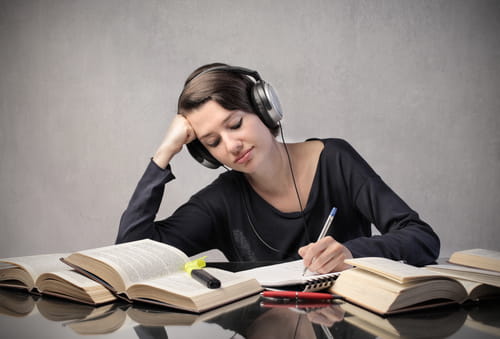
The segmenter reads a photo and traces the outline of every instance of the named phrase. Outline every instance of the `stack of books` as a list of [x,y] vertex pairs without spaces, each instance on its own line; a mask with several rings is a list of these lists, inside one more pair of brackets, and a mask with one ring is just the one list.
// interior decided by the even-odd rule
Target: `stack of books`
[[345,260],[355,268],[342,272],[330,291],[341,296],[350,302],[376,313],[386,315],[405,312],[453,303],[461,304],[470,301],[485,299],[496,298],[500,296],[500,252],[491,250],[479,249],[473,249],[454,252],[446,264],[417,267],[384,258],[370,257]]

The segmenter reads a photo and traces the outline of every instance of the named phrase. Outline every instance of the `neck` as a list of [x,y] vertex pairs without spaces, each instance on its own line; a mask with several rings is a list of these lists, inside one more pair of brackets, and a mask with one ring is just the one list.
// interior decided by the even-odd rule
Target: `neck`
[[275,156],[264,166],[263,166],[256,172],[250,174],[246,174],[246,177],[251,186],[258,192],[263,192],[274,195],[287,191],[293,185],[293,181],[291,173],[290,166],[293,166],[293,161],[294,157],[289,149],[290,161],[284,144],[277,142],[275,143],[276,149],[272,152],[277,155]]

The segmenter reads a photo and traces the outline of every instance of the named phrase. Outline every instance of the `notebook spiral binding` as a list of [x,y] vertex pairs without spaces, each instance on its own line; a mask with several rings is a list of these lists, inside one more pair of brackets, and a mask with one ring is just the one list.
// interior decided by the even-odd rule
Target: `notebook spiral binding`
[[319,277],[310,277],[307,281],[304,288],[304,292],[312,291],[316,291],[325,289],[333,285],[338,276],[338,273],[332,273],[331,275]]

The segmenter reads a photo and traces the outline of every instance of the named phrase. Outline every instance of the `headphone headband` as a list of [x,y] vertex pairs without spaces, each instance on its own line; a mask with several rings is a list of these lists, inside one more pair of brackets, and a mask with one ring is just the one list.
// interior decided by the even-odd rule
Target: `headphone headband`
[[261,77],[257,71],[242,67],[237,66],[222,65],[218,66],[211,67],[199,73],[189,80],[188,83],[199,77],[204,74],[215,71],[224,71],[243,74],[253,78],[256,82],[261,81],[262,81]]

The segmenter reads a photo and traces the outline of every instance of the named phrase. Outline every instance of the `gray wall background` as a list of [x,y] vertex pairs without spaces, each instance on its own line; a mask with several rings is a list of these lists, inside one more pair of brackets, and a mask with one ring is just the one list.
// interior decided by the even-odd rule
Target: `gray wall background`
[[[432,225],[441,238],[443,257],[454,250],[477,247],[500,249],[498,214],[500,203],[500,4],[499,0],[346,1],[157,1],[127,0],[19,1],[0,0],[0,257],[70,251],[113,243],[121,213],[176,110],[176,100],[186,76],[198,65],[218,61],[254,68],[278,90],[286,115],[283,123],[286,141],[298,141],[310,137],[341,137],[351,142],[386,182]],[[177,180],[169,184],[159,217],[166,217],[181,203],[220,173],[200,167],[184,151],[172,162]]]

